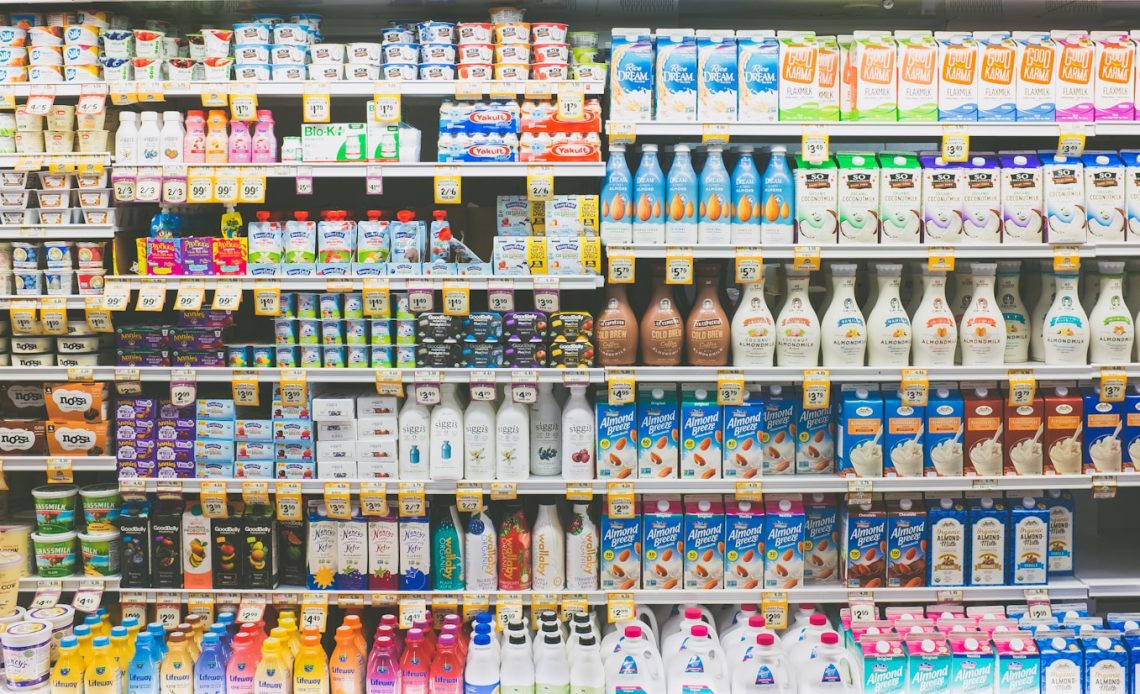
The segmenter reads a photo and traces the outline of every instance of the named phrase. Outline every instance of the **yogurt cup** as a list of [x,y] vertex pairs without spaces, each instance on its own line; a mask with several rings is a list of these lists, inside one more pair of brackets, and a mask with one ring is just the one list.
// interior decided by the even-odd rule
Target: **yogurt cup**
[[15,123],[17,132],[22,131],[43,131],[45,120],[43,116],[33,114],[29,114],[24,108],[18,108],[15,114]]
[[141,58],[160,59],[164,57],[163,40],[165,36],[164,32],[160,32],[140,29],[134,31],[134,57]]
[[311,32],[305,25],[297,23],[279,23],[274,26],[272,30],[274,45],[293,45],[302,46],[311,43]]
[[518,22],[522,22],[525,10],[516,7],[508,6],[490,8],[489,12],[492,23],[496,24]]
[[89,208],[83,210],[83,223],[89,225],[107,225],[112,224],[115,212],[115,208],[108,208],[104,209],[98,208]]
[[269,81],[271,72],[271,66],[267,64],[248,64],[243,63],[234,65],[234,80],[246,82],[250,81]]
[[64,190],[36,190],[38,204],[41,209],[59,209],[69,207],[70,199],[71,198],[70,191]]
[[201,61],[204,69],[204,78],[208,81],[228,81],[233,67],[233,58],[206,58]]
[[240,64],[245,63],[268,64],[270,60],[270,51],[272,47],[268,44],[245,44],[234,47],[233,55],[235,62]]
[[535,22],[531,24],[531,33],[532,43],[536,44],[545,43],[565,43],[567,40],[567,24],[548,22]]
[[597,61],[597,49],[593,48],[589,48],[575,47],[571,46],[570,51],[570,63],[576,65],[594,63]]
[[340,63],[312,63],[307,66],[308,73],[310,81],[338,81],[343,79],[344,64]]
[[167,78],[172,81],[201,81],[204,77],[204,68],[198,60],[187,58],[172,58],[167,60],[165,66]]
[[155,57],[135,57],[131,62],[134,79],[142,81],[152,81],[161,79],[163,62],[161,58]]
[[63,81],[63,70],[62,66],[50,65],[35,65],[27,68],[28,82],[36,84],[53,83],[57,83]]
[[47,269],[43,271],[43,279],[45,287],[45,294],[51,296],[69,296],[73,294],[73,287],[74,271],[69,268],[65,269],[61,268],[59,269]]
[[360,63],[349,63],[344,66],[344,79],[354,81],[369,81],[378,80],[380,73],[380,66]]
[[131,57],[133,49],[133,32],[126,30],[120,30],[116,29],[104,31],[102,35],[103,55],[107,57],[118,58],[127,58]]
[[0,67],[0,83],[9,84],[27,82],[27,69],[23,67]]
[[272,81],[305,81],[307,73],[304,65],[273,65],[271,71]]
[[201,31],[206,57],[225,57],[229,55],[230,51],[230,42],[234,33],[232,30],[204,28]]
[[44,171],[46,172],[37,172],[41,188],[47,190],[66,190],[71,188],[73,179],[72,174]]
[[83,296],[100,295],[103,293],[105,269],[101,268],[80,268],[76,273],[76,279],[79,289],[78,293]]
[[[27,208],[31,192],[28,190],[0,190],[0,209],[19,210],[21,211]],[[35,191],[41,193],[45,191]]]
[[116,529],[103,532],[82,532],[78,533],[84,565],[84,576],[113,576],[119,574],[120,542],[120,532]]
[[106,241],[100,241],[96,242],[90,241],[76,241],[76,257],[79,268],[102,268],[103,266]]
[[105,56],[100,59],[103,69],[104,79],[108,82],[121,82],[130,80],[133,75],[133,64],[130,58],[114,58]]
[[35,66],[47,66],[51,65],[62,66],[64,62],[62,46],[35,46],[27,49],[27,64]]
[[494,47],[489,43],[467,43],[458,45],[457,57],[460,64],[491,64],[494,58]]
[[379,65],[381,61],[381,44],[369,42],[353,42],[346,45],[346,58],[349,63],[357,63],[374,64]]
[[440,44],[422,44],[419,48],[419,59],[421,63],[455,63],[457,58],[457,53],[455,45],[451,44]]
[[28,52],[26,48],[18,47],[0,47],[0,66],[9,67],[23,67],[28,65]]
[[86,189],[79,191],[77,195],[79,202],[79,206],[83,208],[107,208],[111,199],[111,189],[103,188],[105,189]]
[[206,54],[203,35],[200,33],[191,33],[187,34],[186,38],[188,46],[188,55],[191,59],[198,60],[202,60],[206,58]]
[[387,64],[382,66],[382,71],[383,79],[387,80],[404,81],[409,81],[417,79],[417,66],[413,64]]
[[470,22],[456,24],[456,34],[458,43],[461,45],[472,43],[479,44],[490,44],[493,39],[492,23],[479,23]]
[[589,48],[596,49],[598,46],[598,33],[593,31],[574,31],[568,33],[567,38],[572,47],[581,48]]
[[247,23],[238,23],[233,26],[233,39],[236,47],[248,44],[269,44],[271,37],[271,30],[269,24],[258,22],[251,22]]
[[39,244],[34,242],[12,241],[12,267],[19,269],[38,269],[41,256],[41,248]]
[[27,31],[28,43],[32,46],[59,46],[63,45],[63,26],[32,26]]
[[52,628],[52,641],[51,649],[53,661],[58,655],[59,642],[65,637],[73,635],[73,627],[75,616],[75,608],[70,605],[59,604],[54,606],[29,609],[25,616],[28,621],[37,621],[48,622]]
[[32,219],[33,215],[31,210],[0,210],[0,224],[5,225],[19,225],[30,224]]
[[76,534],[73,530],[65,533],[51,534],[32,533],[32,538],[36,561],[37,576],[47,578],[57,578],[73,576],[76,572],[77,557],[76,546]]
[[69,241],[49,240],[45,240],[43,246],[43,253],[46,267],[51,268],[71,268],[73,263],[73,249],[74,243]]
[[570,75],[570,67],[565,63],[536,63],[531,67],[531,71],[533,79],[543,81],[563,81],[569,79]]
[[43,153],[44,149],[44,135],[42,131],[18,131],[15,135],[15,145],[17,153],[30,154],[36,154]]
[[528,79],[529,75],[529,66],[525,64],[494,64],[494,79],[508,81],[519,81]]
[[71,223],[72,215],[70,209],[48,210],[42,209],[38,211],[39,223],[46,225],[61,225]]
[[502,64],[521,64],[525,65],[530,63],[530,44],[524,43],[517,43],[513,44],[504,44],[495,46],[494,52],[495,56],[495,62]]
[[92,25],[72,24],[65,27],[64,34],[64,40],[65,44],[70,45],[78,44],[95,46],[99,44],[102,31],[101,27]]
[[100,129],[92,129],[77,132],[78,146],[77,148],[80,153],[96,153],[108,151],[108,142],[109,136],[108,131]]
[[382,44],[416,43],[416,35],[414,31],[409,29],[399,27],[385,28],[381,32]]
[[532,52],[533,62],[538,63],[568,63],[569,59],[569,45],[565,43],[549,43],[539,44],[537,43],[533,45]]
[[92,83],[101,81],[100,69],[98,65],[68,65],[64,67],[64,81],[75,83]]
[[75,142],[75,135],[74,131],[49,131],[44,132],[44,149],[45,153],[58,154],[64,154],[76,151],[74,146]]
[[449,81],[455,79],[456,70],[454,64],[444,64],[424,64],[419,67],[419,79],[426,81]]
[[26,563],[25,559],[17,552],[6,550],[0,550],[0,613],[6,614],[14,608],[19,594],[18,585]]
[[74,130],[75,107],[72,105],[56,104],[51,107],[46,119],[47,130],[58,131]]
[[74,485],[43,485],[32,489],[38,532],[47,535],[65,533],[75,530],[76,522],[76,503],[78,495],[78,487]]
[[27,45],[27,29],[17,26],[0,26],[0,45],[16,47],[23,47]]
[[8,691],[34,691],[40,689],[47,689],[50,679],[52,628],[49,623],[38,621],[25,621],[11,626],[0,635],[0,644],[3,648],[3,658],[5,663],[4,678]]
[[85,45],[76,44],[65,46],[63,52],[64,65],[98,65],[100,52],[98,45]]
[[455,43],[456,38],[455,33],[455,24],[448,22],[426,21],[418,24],[416,28],[418,42],[422,44],[431,43]]
[[382,59],[385,64],[392,63],[401,63],[414,64],[420,62],[419,57],[419,45],[414,43],[408,44],[384,43],[381,49]]
[[493,31],[494,39],[494,43],[501,45],[504,44],[530,44],[530,24],[523,22],[510,22],[508,23],[495,23]]
[[271,57],[271,64],[276,65],[305,65],[308,52],[308,47],[304,45],[276,45],[272,46],[270,53]]
[[310,48],[310,56],[313,63],[340,63],[344,62],[345,48],[344,44],[332,43],[313,44]]
[[491,64],[480,64],[476,63],[462,64],[457,65],[457,76],[459,80],[488,81],[493,78],[493,68]]
[[41,270],[19,269],[13,270],[14,288],[14,293],[18,296],[39,296],[43,295],[43,274]]

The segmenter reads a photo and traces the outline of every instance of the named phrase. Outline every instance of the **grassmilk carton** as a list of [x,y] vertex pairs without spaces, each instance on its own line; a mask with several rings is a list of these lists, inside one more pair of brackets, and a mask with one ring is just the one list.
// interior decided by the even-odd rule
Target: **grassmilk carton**
[[725,477],[746,479],[758,476],[762,473],[764,458],[764,447],[761,440],[765,437],[765,424],[766,406],[759,391],[745,391],[745,401],[740,405],[725,406],[723,411],[724,429],[723,439],[725,463],[723,472]]
[[979,45],[978,121],[1016,121],[1016,89],[1015,68],[1016,46],[1009,31],[974,31],[973,36]]
[[[999,152],[1001,172],[1001,206],[1003,243],[1041,243],[1044,225],[1043,202],[1043,180],[1041,162],[1033,151],[1016,152]],[[1138,205],[1138,218],[1140,218],[1140,205]]]
[[739,30],[737,35],[739,94],[739,112],[738,117],[741,122],[774,122],[778,120],[779,102],[779,46],[775,32],[768,30]]
[[976,243],[996,244],[1001,242],[1001,225],[1000,170],[996,154],[985,152],[971,154],[970,160],[961,170],[965,189],[962,208],[963,226],[963,240]]
[[840,117],[841,88],[840,83],[840,49],[835,36],[818,36],[817,40],[819,47],[818,62],[820,112],[820,121],[838,121]]
[[725,501],[725,552],[724,588],[729,589],[759,589],[764,577],[764,541],[765,519],[761,502],[731,499]]
[[1025,631],[999,631],[994,633],[993,639],[997,657],[996,694],[1036,694],[1040,692],[1041,660],[1032,633]]
[[638,441],[636,425],[638,409],[636,404],[610,405],[606,395],[599,391],[598,404],[595,409],[596,419],[598,474],[600,478],[618,478],[637,477]]
[[819,58],[819,49],[814,32],[790,31],[779,31],[776,36],[780,46],[778,87],[779,95],[779,121],[818,121],[822,119],[820,109],[818,62]]
[[919,157],[923,168],[923,206],[925,241],[929,243],[956,243],[962,241],[962,206],[965,195],[965,181],[963,169],[960,164],[947,162],[942,159],[939,152],[922,152]]
[[680,589],[683,577],[684,559],[684,546],[682,538],[684,514],[680,496],[647,497],[642,499],[643,517],[643,548],[642,587],[646,589]]
[[602,514],[600,521],[600,545],[602,557],[600,587],[604,590],[628,590],[641,588],[641,573],[642,523],[640,502],[635,498],[634,505],[634,517],[627,519],[613,518],[606,513]]
[[655,120],[667,122],[694,122],[697,117],[697,44],[693,29],[659,29],[656,33],[656,53],[655,74],[656,96]]
[[991,642],[985,632],[960,631],[949,633],[948,638],[953,658],[951,672],[951,691],[957,694],[991,694],[994,690],[996,663]]
[[1054,121],[1056,114],[1056,101],[1057,45],[1048,33],[1033,31],[1015,31],[1012,36],[1015,42],[1016,94],[1015,104],[1017,121]]
[[907,692],[907,655],[902,642],[897,634],[865,634],[859,641],[858,645],[861,651],[863,676],[862,687],[863,694],[902,694]]
[[888,587],[919,587],[927,585],[928,565],[927,540],[928,517],[923,503],[905,496],[893,502],[888,507],[887,522],[887,548],[886,552],[887,564],[886,583]]
[[879,211],[883,243],[921,243],[923,223],[921,212],[922,206],[922,171],[917,155],[911,152],[880,152],[878,156],[880,176],[880,204]]
[[948,643],[943,636],[934,634],[910,633],[906,635],[904,644],[908,655],[907,670],[908,691],[912,694],[940,694],[951,690],[950,684],[952,659]]
[[1058,47],[1058,66],[1056,74],[1057,87],[1056,94],[1056,121],[1094,121],[1093,97],[1094,93],[1094,46],[1087,32],[1068,30],[1054,30],[1050,33]]
[[814,493],[804,498],[805,522],[804,561],[805,585],[816,585],[836,582],[839,577],[839,521],[838,510],[832,497],[821,493]]
[[900,30],[893,33],[897,45],[898,81],[898,121],[938,121],[937,45],[930,31],[906,31]]
[[699,30],[696,35],[698,68],[697,99],[697,113],[701,122],[733,122],[737,120],[739,93],[736,37],[731,30]]
[[853,73],[854,83],[852,121],[894,121],[898,119],[898,71],[896,66],[897,46],[888,31],[854,31],[849,65],[845,67]]
[[803,505],[798,495],[765,495],[765,508],[764,548],[765,552],[764,589],[788,590],[804,584],[804,558],[805,518]]
[[877,478],[883,476],[883,455],[881,439],[881,430],[883,426],[883,400],[879,393],[862,387],[842,391],[838,407],[838,434],[837,441],[839,475]]
[[928,557],[929,567],[928,585],[936,588],[962,586],[967,584],[967,570],[968,514],[962,500],[949,497],[937,497],[927,499],[927,521],[929,529]]
[[1044,496],[1045,505],[1049,512],[1048,569],[1050,575],[1055,576],[1073,575],[1074,540],[1074,526],[1075,504],[1072,493],[1068,490],[1048,489]]
[[954,388],[935,384],[929,391],[926,419],[925,475],[933,477],[942,476],[961,476],[963,472],[963,449],[961,441],[964,430],[964,403],[960,392]]
[[1043,500],[1039,500],[1031,496],[1010,499],[1010,556],[1008,561],[1013,585],[1041,585],[1047,583],[1048,575],[1048,556],[1049,512]]
[[1137,44],[1123,31],[1094,31],[1089,35],[1094,44],[1094,58],[1095,72],[1093,101],[1095,120],[1099,121],[1134,120],[1136,95],[1135,80]]
[[879,175],[877,161],[873,153],[853,152],[840,152],[835,155],[838,163],[838,187],[837,202],[839,226],[839,243],[844,244],[873,244],[879,242]]
[[675,478],[679,476],[679,450],[678,446],[679,406],[677,391],[673,387],[641,384],[637,389],[638,476],[642,478]]
[[760,441],[763,446],[763,475],[794,474],[797,448],[796,435],[797,412],[799,405],[796,400],[794,390],[780,385],[770,385],[764,400],[764,418]]
[[1140,242],[1140,150],[1121,150],[1120,155],[1125,165],[1125,191],[1127,226],[1126,237],[1129,242]]
[[1080,694],[1084,691],[1082,687],[1082,676],[1084,664],[1084,653],[1072,630],[1043,630],[1036,633],[1036,644],[1039,652],[1041,664],[1041,694]]
[[795,466],[797,474],[835,474],[835,426],[830,408],[822,409],[805,409],[798,403],[791,403],[797,412],[797,423],[794,430],[796,443]]
[[[797,241],[801,243],[833,244],[837,242],[838,224],[838,171],[834,160],[830,158],[818,163],[809,162],[800,154],[796,154],[794,175],[795,187],[795,224]],[[1140,220],[1140,195],[1137,195],[1137,216]],[[1140,176],[1137,187],[1140,192]]]
[[934,36],[938,45],[939,89],[939,121],[976,121],[978,117],[978,44],[970,34],[954,32],[935,32]]
[[723,588],[725,564],[724,550],[725,546],[724,505],[721,496],[686,496],[684,500],[684,526],[682,539],[684,546],[684,576],[683,585],[686,590],[709,590]]
[[689,479],[708,479],[721,476],[722,466],[722,441],[721,408],[716,402],[715,386],[710,384],[687,384],[682,387],[680,414],[681,457],[681,477]]
[[969,559],[970,585],[1004,585],[1006,580],[1006,571],[1009,541],[1009,515],[1003,499],[990,496],[986,496],[979,499],[972,499],[969,508],[970,537],[969,542]]
[[845,517],[843,554],[845,558],[845,568],[846,584],[848,588],[873,588],[882,587],[886,584],[887,520],[887,513],[881,502],[848,505]]
[[1084,174],[1083,165],[1079,158],[1065,156],[1052,151],[1041,151],[1037,154],[1042,163],[1044,187],[1046,241],[1050,243],[1085,243],[1087,235],[1087,222],[1084,197]]
[[1085,208],[1089,236],[1096,241],[1123,242],[1125,238],[1126,214],[1126,169],[1123,161],[1114,151],[1086,151],[1081,158],[1084,168],[1084,190]]
[[610,66],[610,116],[616,120],[652,120],[654,113],[654,41],[652,33],[646,28],[614,28],[612,32]]

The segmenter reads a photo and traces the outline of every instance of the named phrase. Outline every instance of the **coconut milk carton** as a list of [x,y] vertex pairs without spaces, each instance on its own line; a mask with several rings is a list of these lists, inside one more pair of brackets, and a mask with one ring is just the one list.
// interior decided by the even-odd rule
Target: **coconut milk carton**
[[879,241],[879,175],[877,161],[873,153],[849,152],[840,152],[835,155],[838,163],[838,192],[839,242],[843,244],[873,244]]
[[1036,694],[1040,691],[1041,665],[1040,656],[1031,632],[1005,631],[994,632],[993,639],[997,656],[997,683],[996,694]]
[[737,32],[739,95],[739,121],[744,122],[774,122],[778,120],[779,102],[779,46],[775,32],[768,30],[742,30]]
[[693,29],[661,29],[656,32],[656,68],[655,72],[656,98],[655,120],[667,122],[695,122],[697,117],[697,44]]
[[970,585],[1004,585],[1006,581],[1006,571],[1009,541],[1009,515],[1003,499],[989,496],[972,500],[969,509],[970,538],[969,550]]
[[731,499],[725,501],[725,553],[724,588],[729,589],[759,589],[764,577],[764,538],[765,520],[761,503],[744,500]]
[[1122,120],[1129,121],[1134,119],[1136,94],[1135,85],[1135,67],[1137,46],[1124,31],[1094,31],[1089,35],[1094,44],[1094,57],[1095,73],[1093,102],[1096,121]]
[[684,515],[681,498],[677,496],[643,497],[643,528],[642,535],[644,543],[642,572],[644,589],[681,589],[684,564],[684,548],[682,537]]
[[974,31],[973,36],[979,45],[978,96],[978,121],[1014,121],[1016,117],[1016,94],[1015,63],[1016,45],[1009,31]]
[[919,157],[923,167],[923,206],[925,239],[927,243],[956,243],[962,241],[963,216],[963,201],[965,197],[965,172],[963,166],[943,160],[938,152],[922,152]]
[[767,495],[765,501],[765,519],[764,542],[765,553],[764,588],[786,590],[802,585],[804,580],[804,559],[803,552],[805,533],[805,522],[804,507],[798,495]]
[[1087,223],[1084,196],[1084,168],[1080,159],[1057,154],[1051,151],[1040,151],[1038,155],[1042,163],[1044,187],[1046,241],[1050,243],[1085,243],[1087,235]]
[[683,385],[680,415],[681,459],[681,477],[691,479],[707,479],[721,476],[722,466],[722,442],[723,432],[721,422],[722,409],[717,403],[713,385]]
[[821,121],[818,71],[819,49],[814,32],[788,31],[779,31],[776,36],[780,45],[779,60],[779,121]]
[[1121,150],[1120,155],[1125,165],[1125,194],[1127,225],[1126,237],[1129,242],[1140,242],[1140,150]]
[[675,479],[679,474],[678,424],[679,406],[676,389],[670,387],[643,384],[638,387],[637,415],[638,451],[638,476],[644,478],[662,477]]
[[1036,642],[1040,657],[1042,674],[1041,683],[1041,694],[1082,694],[1082,675],[1084,667],[1084,654],[1072,630],[1044,630],[1036,632]]
[[1012,583],[1016,585],[1037,585],[1046,584],[1048,577],[1048,559],[1049,512],[1043,502],[1031,496],[1010,499],[1010,521],[1011,533],[1009,567],[1012,573]]
[[996,154],[981,152],[972,155],[969,162],[961,168],[965,186],[962,211],[963,221],[963,240],[969,242],[995,244],[1001,242],[1001,224],[1000,171]]
[[1058,66],[1056,76],[1057,83],[1056,100],[1056,121],[1094,121],[1094,78],[1093,67],[1095,50],[1089,35],[1084,31],[1052,30],[1051,35],[1059,49]]
[[897,44],[898,84],[898,121],[938,121],[938,88],[936,67],[937,63],[937,45],[930,31],[899,31],[894,32],[894,38]]
[[839,548],[839,539],[838,510],[832,498],[820,493],[815,493],[804,499],[805,519],[805,540],[804,545],[805,585],[815,585],[837,582],[838,578]]
[[[1043,180],[1041,164],[1034,151],[999,153],[1001,177],[1001,206],[1003,243],[1041,243],[1043,236]],[[1140,205],[1138,205],[1138,218],[1140,218]]]
[[600,587],[604,590],[628,590],[641,588],[641,567],[642,529],[641,502],[635,498],[633,518],[625,519],[613,518],[606,513],[602,514],[600,521],[600,545],[602,559],[600,573]]
[[[830,158],[820,163],[807,162],[800,154],[796,154],[794,175],[795,183],[795,224],[798,243],[833,244],[837,242],[838,224],[838,171],[834,160]],[[1137,216],[1140,220],[1140,195],[1137,195]],[[1140,175],[1138,177],[1138,190],[1140,190]]]
[[954,32],[934,32],[938,47],[939,85],[939,121],[978,121],[978,44],[970,34]]
[[927,499],[927,508],[928,524],[930,535],[928,548],[929,568],[928,584],[936,588],[962,586],[967,583],[967,566],[966,561],[968,534],[968,515],[962,500],[948,497]]
[[816,38],[819,45],[818,62],[820,110],[820,120],[827,121],[838,121],[840,117],[840,49],[835,36],[821,36]]
[[1126,213],[1126,169],[1123,161],[1115,152],[1105,151],[1085,152],[1082,157],[1084,168],[1084,188],[1085,208],[1089,235],[1094,241],[1122,242],[1125,240]]
[[732,31],[712,30],[700,30],[696,35],[698,68],[697,101],[697,112],[701,122],[736,122],[739,96],[736,39]]
[[1084,660],[1082,682],[1083,691],[1087,694],[1126,694],[1130,691],[1129,662],[1128,653],[1118,631],[1104,630],[1088,636],[1082,636],[1080,640],[1084,651]]
[[912,633],[906,636],[905,643],[908,656],[908,691],[912,694],[939,694],[950,691],[950,684],[952,659],[948,643],[941,635]]
[[653,116],[654,98],[654,41],[652,33],[646,28],[613,28],[612,33],[610,67],[610,87],[611,91],[610,110],[611,118],[618,120],[651,120]]
[[878,156],[880,176],[880,204],[879,211],[883,243],[920,243],[922,239],[923,221],[921,213],[922,205],[922,171],[917,155],[911,152],[881,152]]
[[686,590],[704,590],[719,589],[723,587],[725,564],[724,550],[725,546],[724,507],[722,498],[718,496],[687,496],[684,501],[685,511],[683,537],[684,551],[684,586]]
[[996,663],[991,642],[984,632],[959,631],[950,633],[948,637],[953,658],[951,672],[951,690],[957,694],[992,694],[994,687]]
[[889,33],[882,31],[854,31],[850,54],[851,61],[848,69],[854,73],[854,106],[851,116],[855,121],[896,121],[898,117],[898,71],[896,66],[897,46]]
[[1016,92],[1016,121],[1038,121],[1051,122],[1055,120],[1056,108],[1057,45],[1047,32],[1019,31],[1012,34],[1015,44]]
[[764,460],[764,448],[761,442],[765,435],[764,423],[766,406],[758,392],[746,391],[745,401],[740,405],[725,406],[723,411],[724,429],[723,439],[725,455],[724,477],[732,478],[752,478],[761,474]]
[[1074,527],[1075,503],[1071,492],[1066,490],[1048,489],[1044,497],[1045,505],[1049,512],[1048,569],[1050,575],[1054,576],[1073,575],[1074,540]]

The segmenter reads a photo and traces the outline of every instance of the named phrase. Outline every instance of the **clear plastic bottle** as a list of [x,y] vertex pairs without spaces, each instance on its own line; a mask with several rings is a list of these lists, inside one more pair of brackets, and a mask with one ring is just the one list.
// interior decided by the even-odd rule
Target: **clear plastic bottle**
[[564,437],[563,426],[563,413],[553,392],[553,383],[538,383],[538,400],[531,408],[530,417],[530,473],[536,476],[555,476],[561,472],[564,453],[562,446]]
[[158,112],[152,111],[144,111],[140,115],[138,134],[137,164],[150,166],[163,164],[161,149],[162,142],[161,130],[158,123]]
[[160,158],[162,164],[178,164],[183,162],[183,149],[185,138],[185,132],[182,122],[182,114],[177,111],[164,111],[162,115],[163,124],[160,135]]

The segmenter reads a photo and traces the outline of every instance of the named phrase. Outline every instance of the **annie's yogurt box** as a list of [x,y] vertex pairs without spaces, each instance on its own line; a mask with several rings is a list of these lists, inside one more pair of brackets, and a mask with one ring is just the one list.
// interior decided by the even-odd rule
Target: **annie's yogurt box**
[[687,496],[684,501],[685,516],[683,534],[684,554],[684,587],[688,590],[698,589],[703,590],[722,588],[725,568],[724,548],[724,504],[720,496]]
[[729,589],[758,589],[764,577],[764,537],[765,521],[762,504],[758,502],[731,499],[725,502],[725,567],[724,588]]
[[681,589],[684,564],[684,545],[682,538],[684,515],[680,496],[643,497],[643,589]]
[[640,501],[634,500],[634,517],[627,519],[614,518],[604,513],[600,520],[600,545],[602,557],[600,586],[604,590],[628,590],[640,588],[641,582],[641,572],[642,522]]

